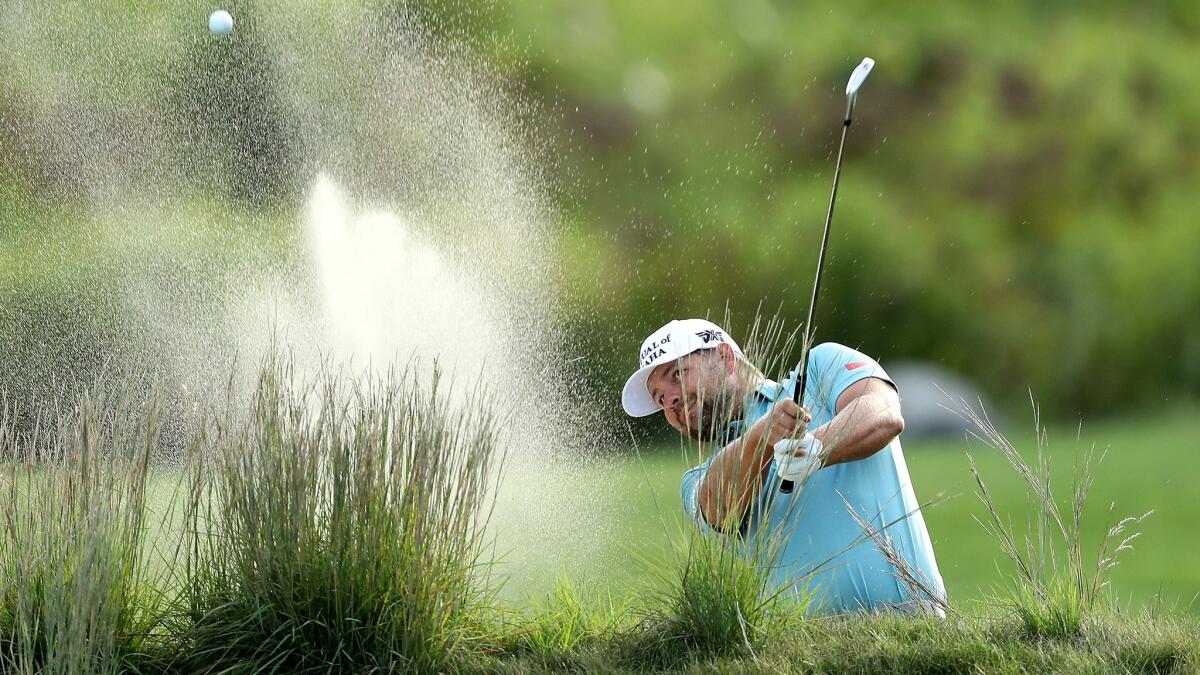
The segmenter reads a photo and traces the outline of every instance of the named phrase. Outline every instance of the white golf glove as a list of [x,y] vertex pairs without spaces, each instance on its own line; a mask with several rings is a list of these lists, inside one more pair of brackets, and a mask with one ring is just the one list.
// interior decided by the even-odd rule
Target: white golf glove
[[[801,439],[785,439],[776,443],[774,447],[774,454],[777,467],[777,475],[784,480],[790,480],[797,483],[803,483],[808,477],[822,466],[825,458],[823,443],[810,433],[806,433]],[[797,448],[805,450],[806,454],[798,457],[793,454]]]

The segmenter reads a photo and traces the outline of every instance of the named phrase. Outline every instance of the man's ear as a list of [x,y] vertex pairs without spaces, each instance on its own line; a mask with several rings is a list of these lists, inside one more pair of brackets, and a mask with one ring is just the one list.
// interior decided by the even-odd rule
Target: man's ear
[[737,362],[736,355],[732,348],[727,343],[722,343],[717,346],[718,357],[723,361],[724,370],[729,374],[734,374],[737,367]]

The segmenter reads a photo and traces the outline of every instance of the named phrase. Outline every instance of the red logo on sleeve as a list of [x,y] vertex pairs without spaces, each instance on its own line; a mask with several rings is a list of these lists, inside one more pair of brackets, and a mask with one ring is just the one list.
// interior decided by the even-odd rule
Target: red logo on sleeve
[[864,366],[866,366],[869,364],[866,362],[856,362],[854,363],[850,363],[845,366],[847,370],[852,371]]

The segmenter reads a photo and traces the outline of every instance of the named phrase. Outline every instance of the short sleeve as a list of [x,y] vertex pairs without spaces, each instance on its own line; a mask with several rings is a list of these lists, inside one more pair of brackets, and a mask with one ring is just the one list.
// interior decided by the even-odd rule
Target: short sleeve
[[707,471],[709,462],[707,462],[684,473],[681,485],[681,495],[684,511],[691,520],[703,531],[709,533],[716,533],[715,529],[711,527],[701,510],[699,504],[699,491],[701,483]]
[[824,343],[813,348],[809,356],[808,399],[813,401],[813,405],[825,408],[833,415],[837,399],[849,386],[863,379],[876,378],[883,380],[895,387],[894,383],[880,365],[872,358],[856,350],[837,343]]

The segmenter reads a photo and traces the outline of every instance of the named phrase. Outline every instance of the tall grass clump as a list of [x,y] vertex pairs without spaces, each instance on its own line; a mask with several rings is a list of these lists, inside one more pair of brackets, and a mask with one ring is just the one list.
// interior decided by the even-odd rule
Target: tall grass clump
[[487,397],[477,393],[454,402],[436,370],[426,385],[414,369],[352,381],[324,369],[309,385],[301,385],[289,364],[269,358],[259,378],[247,421],[234,425],[220,419],[209,425],[195,452],[186,599],[190,622],[182,665],[190,671],[358,672],[362,671],[433,672],[457,668],[470,650],[479,611],[491,598],[480,538],[489,512],[490,488],[500,461],[501,429]]
[[673,556],[665,566],[656,569],[657,583],[650,593],[650,604],[631,657],[637,664],[655,667],[671,667],[685,660],[699,657],[732,656],[755,658],[756,649],[804,614],[805,602],[794,597],[793,593],[772,588],[770,575],[771,563],[778,550],[778,537],[755,536],[756,542],[746,543],[737,538],[695,530],[673,541]]
[[84,394],[72,410],[49,409],[34,424],[19,431],[7,413],[0,423],[0,671],[26,673],[115,673],[149,668],[152,656],[161,652],[165,641],[160,621],[165,603],[157,591],[164,567],[151,564],[152,548],[145,546],[148,518],[146,503],[150,458],[158,444],[160,424],[159,405],[123,399],[109,403]]
[[1094,563],[1089,563],[1082,546],[1083,516],[1089,490],[1094,480],[1093,462],[1103,460],[1103,453],[1096,461],[1094,447],[1081,451],[1073,466],[1068,505],[1064,510],[1063,499],[1052,484],[1050,459],[1045,451],[1047,440],[1035,406],[1036,457],[1033,463],[1028,462],[987,416],[963,405],[963,415],[976,425],[973,436],[1000,452],[1024,482],[1028,506],[1026,526],[1022,532],[1003,516],[969,452],[971,470],[978,486],[978,496],[986,508],[986,516],[978,521],[998,542],[1016,569],[1009,589],[1000,592],[997,599],[1014,613],[1024,634],[1029,638],[1072,639],[1082,635],[1089,615],[1112,609],[1107,587],[1109,574],[1118,561],[1118,555],[1132,548],[1132,543],[1139,535],[1135,528],[1151,513],[1120,519],[1108,529],[1101,541]]
[[[673,531],[664,523],[664,539],[669,542],[670,554],[666,563],[649,567],[658,581],[650,593],[651,601],[632,657],[641,665],[657,667],[669,666],[685,657],[731,655],[754,657],[756,646],[794,619],[803,615],[808,596],[800,587],[774,588],[771,573],[785,537],[769,528],[755,528],[753,534],[743,534],[743,514],[730,512],[728,520],[715,529],[706,523],[688,527],[681,533]],[[745,334],[746,368],[757,362],[770,372],[787,370],[787,357],[796,343],[796,332],[787,333],[778,317],[765,320],[758,312]],[[720,435],[711,442],[684,440],[683,449],[688,466],[700,463],[722,443]],[[722,418],[713,420],[715,429],[725,430],[734,419],[732,406],[720,405],[715,408]],[[707,392],[684,392],[685,404],[692,396],[704,399]],[[719,400],[728,398],[731,392],[718,392]],[[723,325],[733,324],[727,311]],[[763,514],[746,514],[747,519]]]

